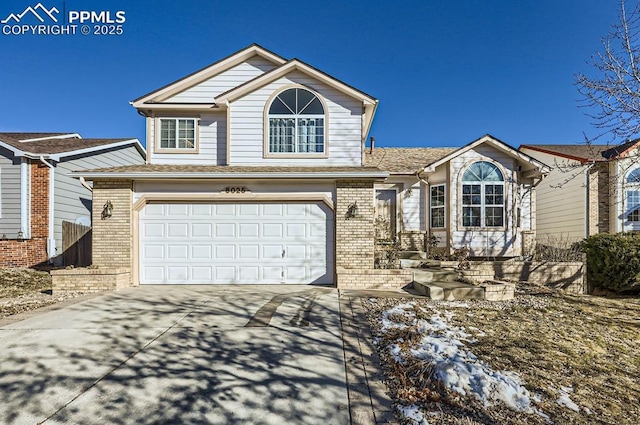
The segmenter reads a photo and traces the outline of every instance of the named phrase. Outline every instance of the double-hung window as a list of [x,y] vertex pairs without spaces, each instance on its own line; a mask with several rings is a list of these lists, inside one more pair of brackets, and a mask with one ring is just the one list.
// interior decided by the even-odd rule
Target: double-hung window
[[309,91],[301,88],[292,88],[283,91],[274,98],[268,110],[269,135],[268,144],[268,153],[273,154],[325,154],[325,112],[322,103],[318,97]]
[[470,165],[464,173],[462,180],[462,225],[465,227],[504,227],[505,205],[504,179],[502,174],[498,167],[491,163],[484,161],[479,161]]
[[430,228],[445,228],[445,185],[431,185],[430,188]]
[[626,177],[625,200],[626,217],[628,222],[640,223],[640,167],[629,172]]
[[196,119],[192,118],[159,118],[160,130],[159,145],[160,149],[183,150],[187,151],[196,149]]

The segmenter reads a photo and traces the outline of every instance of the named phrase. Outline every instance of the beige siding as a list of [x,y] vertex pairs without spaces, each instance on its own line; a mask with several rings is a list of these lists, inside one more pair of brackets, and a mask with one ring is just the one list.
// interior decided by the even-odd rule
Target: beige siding
[[[276,166],[299,165],[321,166],[326,165],[340,165],[357,166],[361,165],[361,148],[362,104],[356,100],[331,87],[300,72],[296,71],[265,86],[230,104],[230,132],[231,136],[230,165],[272,165]],[[320,94],[327,104],[326,121],[328,128],[328,158],[312,159],[297,158],[291,159],[263,158],[264,134],[264,115],[266,103],[273,94],[284,87],[293,84],[301,84],[310,88]]]
[[537,239],[539,243],[549,243],[563,239],[569,242],[578,241],[585,237],[586,227],[586,204],[585,173],[587,166],[581,165],[577,162],[556,156],[528,149],[522,149],[523,152],[550,166],[552,170],[536,188],[536,225]]
[[[155,137],[155,126],[159,121],[156,119],[151,120],[149,133],[147,136],[147,145],[151,158],[152,164],[184,164],[215,165],[225,165],[226,159],[226,130],[227,124],[226,115],[223,111],[214,113],[198,115],[200,116],[198,127],[198,153],[159,153],[154,151],[156,142]],[[167,115],[173,117],[169,112]]]
[[20,179],[20,159],[15,159],[12,153],[4,148],[0,148],[0,238],[4,235],[8,238],[15,239],[20,228],[21,219],[20,214],[20,190],[21,186]]
[[[520,235],[515,226],[515,203],[516,187],[515,183],[517,176],[513,169],[515,165],[513,158],[505,153],[487,145],[481,145],[458,156],[450,161],[451,189],[450,187],[451,200],[449,212],[450,236],[452,248],[458,248],[466,245],[470,248],[472,256],[520,256],[522,244]],[[461,182],[462,174],[471,163],[483,160],[491,162],[500,166],[505,178],[505,229],[469,229],[462,227],[462,211]]]
[[165,100],[165,102],[205,103],[214,101],[216,96],[248,81],[262,74],[275,68],[275,64],[259,56],[255,56],[238,65],[216,75]]
[[79,180],[68,175],[71,171],[83,170],[115,166],[139,164],[143,164],[144,160],[136,148],[132,146],[126,146],[120,148],[68,158],[63,158],[61,162],[56,165],[54,181],[54,236],[56,241],[57,255],[61,254],[62,244],[62,220],[74,222],[81,217],[91,218],[92,193],[81,185]]

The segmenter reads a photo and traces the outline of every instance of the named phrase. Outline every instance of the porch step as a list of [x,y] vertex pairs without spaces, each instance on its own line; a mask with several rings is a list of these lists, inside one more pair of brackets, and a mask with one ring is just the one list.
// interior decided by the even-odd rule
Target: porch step
[[452,282],[456,281],[459,277],[459,273],[455,269],[441,268],[422,269],[416,268],[412,268],[413,276],[413,280],[419,282],[424,283],[428,283],[436,281],[439,282]]
[[419,251],[400,251],[399,253],[400,259],[415,260],[421,260],[423,261],[427,259],[427,256],[425,252]]

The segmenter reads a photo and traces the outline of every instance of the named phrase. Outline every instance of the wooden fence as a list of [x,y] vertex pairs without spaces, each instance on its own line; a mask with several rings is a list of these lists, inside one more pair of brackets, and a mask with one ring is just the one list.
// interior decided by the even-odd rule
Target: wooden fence
[[63,263],[65,266],[72,265],[76,267],[84,267],[91,264],[92,242],[92,236],[91,227],[66,221],[62,221],[62,225]]

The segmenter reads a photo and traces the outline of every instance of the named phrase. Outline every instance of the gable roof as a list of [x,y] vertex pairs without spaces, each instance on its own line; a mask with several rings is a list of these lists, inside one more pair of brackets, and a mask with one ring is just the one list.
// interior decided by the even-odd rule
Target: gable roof
[[457,150],[457,148],[388,148],[376,147],[372,150],[367,148],[364,155],[364,165],[376,167],[394,174],[415,174],[417,170],[421,170],[427,165]]
[[496,138],[488,134],[468,144],[425,166],[422,171],[426,173],[431,173],[435,171],[435,168],[472,149],[482,144],[489,144],[501,151],[523,163],[529,164],[531,169],[527,170],[534,175],[543,175],[551,171],[550,167],[538,160],[518,150]]
[[9,132],[5,133],[0,133],[0,145],[10,150],[17,156],[35,157],[42,156],[48,157],[58,161],[61,157],[65,157],[117,147],[131,144],[136,146],[143,158],[146,156],[144,149],[138,140],[134,138],[82,138],[78,133],[16,133]]
[[628,155],[631,150],[640,145],[640,139],[635,139],[616,146],[601,144],[597,145],[593,144],[568,144],[544,145],[540,144],[522,145],[521,148],[525,148],[577,161],[584,163],[589,162],[600,162],[624,157]]
[[287,60],[255,43],[188,75],[140,97],[130,102],[136,108],[142,107],[149,103],[153,104],[157,99],[166,97],[184,90],[229,69],[238,64],[256,55],[260,56],[270,61],[276,65],[283,65]]

